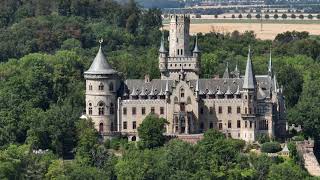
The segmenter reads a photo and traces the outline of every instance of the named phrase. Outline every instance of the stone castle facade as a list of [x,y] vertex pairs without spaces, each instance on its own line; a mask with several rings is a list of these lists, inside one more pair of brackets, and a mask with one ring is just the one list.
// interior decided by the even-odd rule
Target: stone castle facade
[[111,67],[100,48],[89,70],[84,73],[86,81],[86,115],[92,119],[96,128],[102,135],[107,136],[117,133],[128,135],[129,139],[134,141],[138,139],[137,129],[147,115],[153,113],[168,120],[169,124],[166,127],[166,134],[170,135],[193,134],[199,134],[211,128],[217,129],[230,137],[251,142],[256,140],[259,134],[265,134],[271,137],[280,137],[285,135],[286,129],[284,98],[282,92],[277,83],[276,77],[272,71],[272,62],[270,53],[269,67],[266,75],[255,75],[251,60],[250,47],[248,55],[245,74],[241,75],[237,67],[231,74],[227,66],[223,78],[200,79],[200,65],[201,53],[198,47],[198,41],[196,40],[193,51],[189,50],[189,38],[190,18],[186,15],[171,15],[169,42],[169,52],[165,49],[163,36],[159,52],[159,67],[161,74],[161,79],[151,79],[147,76],[143,79],[123,79],[116,70]]

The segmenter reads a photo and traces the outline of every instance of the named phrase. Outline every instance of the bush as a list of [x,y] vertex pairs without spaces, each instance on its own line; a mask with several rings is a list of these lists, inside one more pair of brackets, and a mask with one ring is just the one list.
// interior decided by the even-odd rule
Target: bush
[[261,150],[262,152],[269,153],[274,153],[278,152],[282,150],[280,143],[276,142],[267,142],[263,144],[262,143]]
[[304,141],[305,139],[303,136],[299,135],[300,136],[296,136],[292,137],[292,140],[295,141]]
[[268,142],[270,142],[270,139],[268,135],[264,134],[259,134],[257,138],[258,142],[261,144]]

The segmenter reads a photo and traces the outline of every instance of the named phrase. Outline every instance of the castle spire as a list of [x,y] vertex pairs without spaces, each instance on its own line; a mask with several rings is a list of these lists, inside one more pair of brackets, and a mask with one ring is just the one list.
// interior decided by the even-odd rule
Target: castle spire
[[195,45],[194,48],[193,53],[200,53],[200,51],[198,47],[198,35],[196,35]]
[[100,74],[106,75],[109,74],[114,74],[118,72],[116,71],[115,71],[107,61],[103,53],[102,48],[103,39],[102,39],[100,40],[99,41],[100,45],[99,50],[90,67],[88,71],[85,72],[85,75]]
[[269,77],[272,77],[273,73],[272,68],[272,52],[270,47],[270,53],[268,67],[268,73]]
[[166,83],[165,92],[168,93],[169,93],[169,81],[167,79]]
[[274,74],[274,79],[273,77],[274,83],[273,81],[274,88],[274,90],[277,94],[278,90],[278,84],[276,76],[276,74]]
[[247,61],[245,74],[243,86],[243,89],[254,89],[256,88],[256,84],[255,77],[253,70],[251,58],[251,47],[249,46],[248,56]]
[[227,62],[225,71],[223,75],[223,78],[230,78],[229,64],[228,62]]
[[195,92],[199,92],[199,79],[198,81],[197,79],[196,84]]

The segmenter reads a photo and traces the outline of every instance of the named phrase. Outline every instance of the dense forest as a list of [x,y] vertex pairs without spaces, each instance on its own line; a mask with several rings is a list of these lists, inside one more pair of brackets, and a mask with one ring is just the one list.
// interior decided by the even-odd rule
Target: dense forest
[[[308,177],[305,171],[293,161],[251,154],[247,156],[243,154],[245,148],[243,142],[224,138],[220,133],[209,131],[198,145],[193,145],[174,140],[166,143],[162,142],[155,147],[131,144],[122,139],[117,139],[101,143],[98,134],[92,127],[92,123],[78,119],[84,109],[84,85],[83,72],[88,69],[98,49],[98,39],[104,38],[103,49],[108,59],[115,69],[123,73],[123,78],[141,78],[146,74],[150,74],[151,78],[159,78],[157,59],[161,35],[161,11],[157,9],[142,9],[133,0],[120,4],[112,0],[59,0],[55,1],[33,0],[3,0],[0,5],[0,179],[104,179],[108,178],[113,179],[142,179],[198,179],[268,179],[303,179]],[[320,139],[320,38],[312,36],[305,32],[287,32],[279,35],[272,41],[257,40],[253,32],[221,34],[213,32],[206,34],[198,34],[200,47],[202,51],[202,77],[211,78],[217,74],[222,75],[227,61],[233,69],[237,63],[244,72],[247,50],[250,44],[253,48],[253,61],[256,74],[266,74],[270,47],[272,51],[274,67],[279,82],[283,87],[285,96],[289,122],[302,125],[304,129],[302,136]],[[169,32],[165,32],[166,38]],[[190,48],[194,47],[192,42]]]

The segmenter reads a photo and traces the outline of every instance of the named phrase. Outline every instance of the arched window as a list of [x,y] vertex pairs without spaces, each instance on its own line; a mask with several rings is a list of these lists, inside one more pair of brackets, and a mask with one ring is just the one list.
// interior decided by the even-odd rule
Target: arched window
[[181,88],[180,93],[180,97],[183,98],[185,94],[185,92],[183,88]]
[[89,90],[92,90],[92,86],[93,85],[89,84]]
[[103,133],[104,129],[104,127],[103,123],[100,123],[99,126],[99,133]]
[[110,103],[110,114],[114,114],[114,104],[112,103]]
[[101,82],[98,88],[100,90],[104,90],[104,86]]
[[105,106],[103,102],[100,102],[99,105],[99,115],[104,115],[105,113],[104,114]]
[[92,115],[92,103],[89,103],[89,115]]
[[111,82],[109,85],[109,91],[114,91],[114,84]]
[[176,97],[174,97],[174,103],[178,103],[178,98]]
[[131,141],[136,141],[136,136],[133,136],[131,139]]

